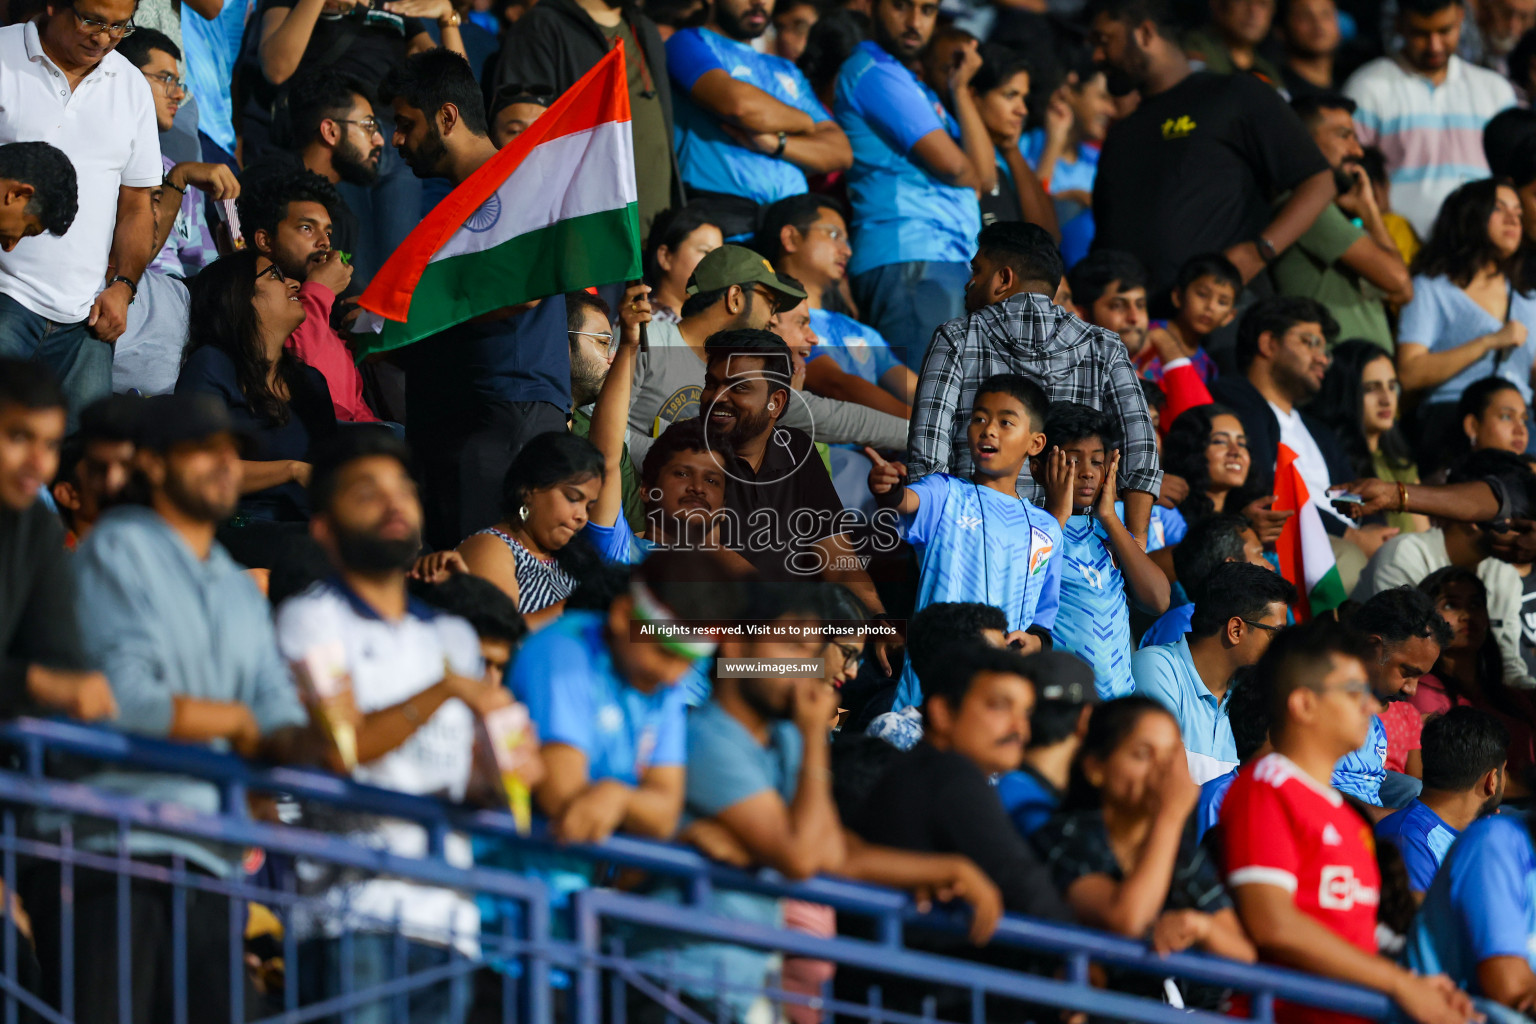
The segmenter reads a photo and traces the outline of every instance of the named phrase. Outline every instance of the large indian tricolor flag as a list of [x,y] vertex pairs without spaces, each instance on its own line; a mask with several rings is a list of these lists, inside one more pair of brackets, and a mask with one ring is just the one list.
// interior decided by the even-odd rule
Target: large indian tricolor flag
[[361,306],[383,318],[380,333],[363,335],[363,355],[406,345],[493,310],[573,290],[639,278],[640,246],[630,108],[622,43],[603,58],[524,131],[442,200],[388,259],[358,301]]
[[1345,601],[1346,595],[1319,508],[1312,500],[1307,485],[1296,465],[1296,453],[1283,443],[1278,448],[1273,510],[1296,512],[1286,521],[1275,547],[1282,574],[1296,587],[1300,599],[1294,609],[1297,621],[1308,621],[1313,615],[1335,609]]

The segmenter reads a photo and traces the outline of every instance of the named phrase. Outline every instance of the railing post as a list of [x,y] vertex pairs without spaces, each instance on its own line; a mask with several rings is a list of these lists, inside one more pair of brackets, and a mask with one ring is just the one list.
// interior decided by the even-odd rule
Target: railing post
[[[552,1003],[550,989],[550,956],[552,944],[551,913],[548,892],[541,883],[533,898],[527,901],[524,917],[529,951],[526,961],[527,999],[529,1024],[552,1024]],[[511,923],[504,914],[503,923],[504,935],[510,932]]]
[[583,890],[573,894],[571,902],[579,961],[576,980],[576,1024],[601,1024],[601,995],[599,959],[601,950],[601,924],[599,916],[591,904],[596,893],[592,890]]

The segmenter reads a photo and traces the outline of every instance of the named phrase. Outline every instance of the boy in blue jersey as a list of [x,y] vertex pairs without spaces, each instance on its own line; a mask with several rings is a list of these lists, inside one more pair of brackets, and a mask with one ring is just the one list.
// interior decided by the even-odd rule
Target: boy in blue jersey
[[[1052,517],[1017,494],[1016,482],[1026,460],[1040,452],[1045,440],[1042,431],[1048,402],[1041,387],[1021,375],[999,374],[984,380],[977,393],[967,434],[975,470],[969,480],[936,472],[907,487],[905,465],[886,461],[871,449],[865,449],[875,463],[868,482],[880,506],[900,513],[905,539],[919,551],[920,573],[916,610],[938,601],[973,601],[1000,607],[1008,618],[1008,642],[1025,655],[1040,650],[1056,617],[1061,571],[1061,531]],[[923,703],[921,688],[909,661],[898,688],[895,710]]]
[[[1433,667],[1443,646],[1451,642],[1450,630],[1428,597],[1412,586],[1403,586],[1379,592],[1358,608],[1349,619],[1349,625],[1368,640],[1377,657],[1366,665],[1375,697],[1384,704],[1411,698],[1421,677]],[[1409,774],[1388,771],[1385,765],[1388,741],[1381,713],[1372,715],[1366,744],[1339,760],[1332,779],[1335,788],[1368,804],[1364,811],[1374,824],[1384,818],[1390,810],[1405,806],[1419,794],[1420,781]]]
[[1533,847],[1531,815],[1507,813],[1488,816],[1472,823],[1453,846],[1429,888],[1408,939],[1405,956],[1408,967],[1421,974],[1443,973],[1472,995],[1491,1021],[1529,1021],[1528,1013],[1536,1000],[1536,897],[1536,851]]
[[1107,440],[1112,436],[1110,420],[1097,410],[1073,403],[1060,402],[1051,404],[1045,427],[1045,454],[1032,461],[1033,476],[1044,483],[1049,511],[1060,524],[1063,543],[1060,595],[1061,609],[1050,631],[1057,645],[1082,657],[1094,668],[1098,696],[1102,701],[1126,696],[1133,690],[1128,596],[1149,613],[1159,615],[1168,608],[1170,589],[1168,580],[1124,525],[1115,482],[1120,460],[1119,450],[1108,451]]
[[[753,204],[764,204],[807,191],[806,175],[847,170],[854,161],[847,137],[818,100],[810,83],[792,62],[774,54],[760,53],[749,44],[766,30],[774,8],[771,0],[714,0],[704,26],[676,32],[666,43],[668,73],[677,86],[675,140],[682,177],[694,199],[718,195],[730,210],[753,210]],[[729,239],[750,232],[755,226],[755,216],[743,224],[722,221],[721,229]]]
[[1466,706],[1455,708],[1425,724],[1422,736],[1423,790],[1416,800],[1382,820],[1375,828],[1377,839],[1391,843],[1401,851],[1413,893],[1423,895],[1429,888],[1440,865],[1459,834],[1474,821],[1496,811],[1503,798],[1509,734],[1504,725],[1492,715]]
[[948,78],[952,109],[909,68],[931,39],[940,6],[938,0],[874,0],[871,12],[873,38],[858,45],[837,75],[834,114],[852,146],[854,162],[848,177],[855,241],[853,258],[848,268],[856,295],[869,321],[914,371],[920,367],[934,328],[965,313],[963,299],[976,237],[981,228],[978,192],[990,192],[997,182],[995,150],[969,84],[982,63],[974,39],[963,46]]

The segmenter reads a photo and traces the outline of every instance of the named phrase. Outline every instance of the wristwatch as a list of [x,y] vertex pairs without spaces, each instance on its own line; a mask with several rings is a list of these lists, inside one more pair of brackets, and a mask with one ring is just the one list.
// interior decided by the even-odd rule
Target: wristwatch
[[787,133],[783,131],[777,132],[778,140],[778,144],[773,154],[773,158],[782,158],[787,146]]
[[136,299],[137,291],[137,283],[128,277],[121,275],[117,275],[109,280],[107,288],[119,282],[126,284],[130,290],[130,305]]
[[450,17],[445,24],[440,18],[438,23],[440,28],[453,27],[459,27],[462,19],[459,13],[456,9],[451,12]]

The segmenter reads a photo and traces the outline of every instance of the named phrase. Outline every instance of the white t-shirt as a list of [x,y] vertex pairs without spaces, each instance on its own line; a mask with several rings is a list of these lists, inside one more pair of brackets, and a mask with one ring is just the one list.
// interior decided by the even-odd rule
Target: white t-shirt
[[[445,660],[458,674],[477,679],[484,673],[478,638],[469,623],[412,601],[405,618],[388,622],[337,581],[317,583],[282,604],[276,619],[277,642],[284,658],[296,662],[319,645],[342,642],[358,708],[365,714],[399,704],[443,679]],[[473,900],[461,892],[390,879],[327,879],[324,866],[300,862],[299,877],[306,885],[324,889],[318,900],[300,905],[293,926],[299,937],[338,936],[344,927],[373,931],[393,930],[398,916],[399,930],[412,939],[444,945],[451,940],[468,956],[477,956],[479,916]],[[447,701],[397,749],[352,771],[356,781],[405,793],[462,799],[470,776],[475,736],[473,712],[457,699]],[[331,823],[354,842],[404,857],[425,858],[428,838],[423,827],[403,821],[347,813]],[[452,832],[445,841],[444,854],[453,865],[468,868],[474,863],[467,837]],[[330,812],[316,809],[317,822]]]
[[1280,442],[1289,447],[1296,453],[1295,465],[1306,484],[1312,501],[1323,513],[1351,526],[1352,522],[1339,514],[1328,501],[1327,492],[1332,483],[1325,459],[1298,411],[1294,409],[1287,413],[1273,403],[1268,403],[1280,426]]
[[[78,186],[78,212],[70,228],[59,238],[46,233],[20,242],[12,253],[0,253],[0,291],[39,315],[58,322],[73,323],[85,318],[95,297],[103,289],[115,225],[120,187],[154,187],[162,181],[162,164],[153,98],[147,80],[124,56],[110,51],[72,92],[64,75],[43,50],[35,22],[0,27],[0,143],[44,141],[66,153],[74,167]],[[146,251],[153,242],[145,237]]]

